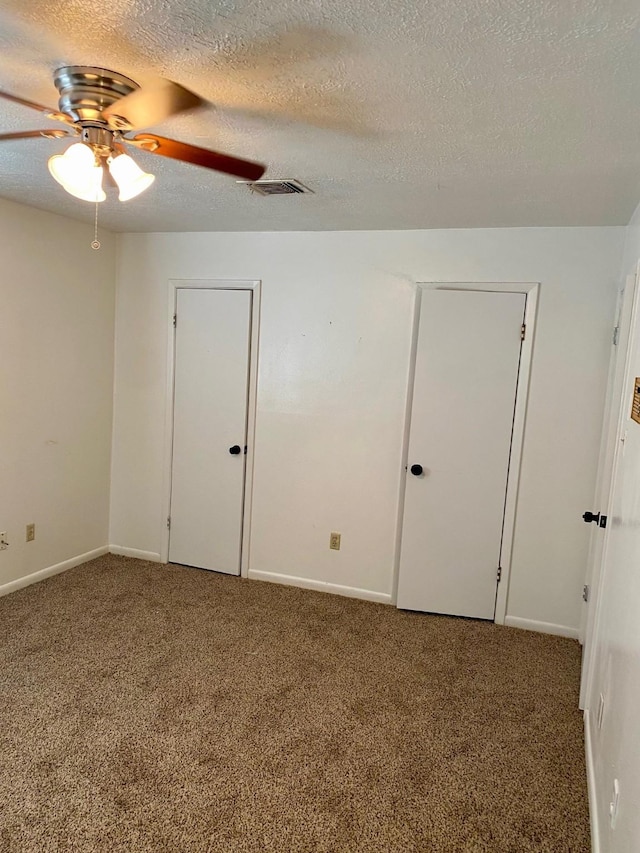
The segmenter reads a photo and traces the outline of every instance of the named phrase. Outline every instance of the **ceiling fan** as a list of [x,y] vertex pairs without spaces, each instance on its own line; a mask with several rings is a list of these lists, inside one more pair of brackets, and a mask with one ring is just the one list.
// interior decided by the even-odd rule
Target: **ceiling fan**
[[65,66],[54,73],[54,83],[59,93],[58,111],[0,90],[1,98],[41,112],[47,118],[63,123],[66,128],[15,132],[0,135],[0,141],[43,137],[54,139],[69,137],[76,141],[62,154],[52,156],[48,162],[50,174],[72,195],[86,201],[101,202],[107,198],[102,185],[104,176],[118,187],[120,200],[125,201],[135,197],[148,188],[155,179],[152,174],[145,173],[125,151],[127,145],[155,154],[232,175],[250,181],[259,179],[266,169],[264,165],[149,133],[130,134],[138,129],[156,125],[171,116],[203,104],[202,98],[178,84],[163,78],[143,87],[117,72],[89,66]]

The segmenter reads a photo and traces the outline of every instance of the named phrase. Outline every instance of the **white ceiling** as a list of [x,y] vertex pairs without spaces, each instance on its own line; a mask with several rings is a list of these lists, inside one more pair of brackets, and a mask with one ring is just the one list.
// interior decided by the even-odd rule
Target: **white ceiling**
[[[213,106],[171,119],[160,127],[164,135],[269,163],[266,177],[297,178],[316,191],[313,196],[255,197],[229,177],[141,152],[134,157],[158,177],[152,189],[124,205],[112,195],[100,207],[101,224],[122,231],[403,229],[449,227],[626,224],[640,195],[640,5],[637,0],[277,0],[23,0],[0,0],[0,88],[57,107],[51,72],[65,64],[100,65],[138,79],[151,71],[177,81],[203,95]],[[46,158],[69,143],[40,139],[0,143],[0,196],[90,221],[94,207],[69,196],[47,174]],[[4,102],[0,104],[0,132],[47,127],[36,112]]]

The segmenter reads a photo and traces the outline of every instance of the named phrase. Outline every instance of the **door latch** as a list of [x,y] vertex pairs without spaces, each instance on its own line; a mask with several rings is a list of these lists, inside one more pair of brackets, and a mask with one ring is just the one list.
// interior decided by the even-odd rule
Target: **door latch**
[[599,512],[595,513],[588,511],[583,514],[582,517],[585,523],[590,523],[595,522],[601,528],[606,528],[607,524],[607,516],[603,515]]

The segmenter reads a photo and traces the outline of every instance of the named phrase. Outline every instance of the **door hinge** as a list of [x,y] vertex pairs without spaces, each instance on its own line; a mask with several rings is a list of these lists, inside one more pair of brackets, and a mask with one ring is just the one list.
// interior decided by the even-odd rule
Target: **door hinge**
[[173,317],[173,327],[176,328],[177,326],[177,314],[174,314]]
[[613,331],[613,335],[612,340],[613,346],[618,346],[619,340],[620,327],[616,325],[616,326]]
[[526,336],[526,324],[523,323],[521,326],[521,332],[520,337],[521,341],[524,341]]
[[497,570],[497,582],[499,583],[501,580],[502,572],[502,568],[499,566]]
[[171,518],[169,517],[167,517],[166,523],[167,529],[170,529],[171,525]]
[[584,602],[588,602],[589,600],[590,593],[590,589],[589,585],[584,585],[583,588],[582,598]]

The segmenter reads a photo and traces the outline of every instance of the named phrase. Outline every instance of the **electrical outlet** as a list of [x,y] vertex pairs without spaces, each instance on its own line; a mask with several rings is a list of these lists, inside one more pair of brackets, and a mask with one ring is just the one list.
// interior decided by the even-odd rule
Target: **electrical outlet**
[[330,546],[329,546],[331,550],[340,550],[341,544],[341,534],[333,531],[330,535]]
[[0,532],[0,551],[2,550],[6,550],[9,546],[9,544],[7,540],[7,533],[5,532]]
[[35,540],[35,523],[31,523],[26,525],[26,541],[29,542]]

